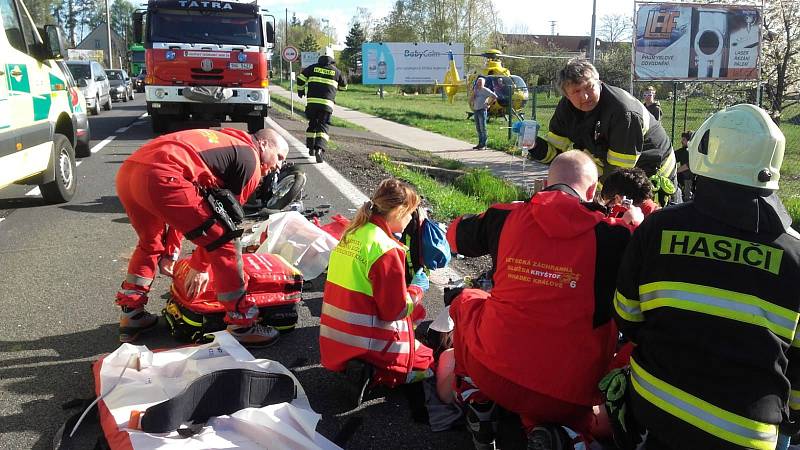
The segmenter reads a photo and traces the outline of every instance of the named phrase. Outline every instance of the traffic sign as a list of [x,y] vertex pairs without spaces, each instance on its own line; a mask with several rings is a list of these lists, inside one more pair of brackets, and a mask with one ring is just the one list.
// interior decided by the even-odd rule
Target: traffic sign
[[297,61],[300,54],[297,48],[293,46],[288,46],[283,49],[282,53],[282,57],[288,62],[292,62]]

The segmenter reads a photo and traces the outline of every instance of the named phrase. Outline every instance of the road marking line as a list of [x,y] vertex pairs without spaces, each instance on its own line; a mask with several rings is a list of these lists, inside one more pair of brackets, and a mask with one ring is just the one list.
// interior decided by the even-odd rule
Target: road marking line
[[4,221],[6,219],[4,218],[0,218],[0,222]]
[[[320,171],[324,177],[331,181],[347,200],[355,207],[359,207],[365,202],[370,199],[365,195],[354,185],[340,174],[331,166],[325,162],[319,164],[314,164],[314,168]],[[302,155],[306,155],[306,159],[311,162],[316,162],[314,157],[307,156],[308,152],[305,144],[301,142],[280,126],[272,119],[268,117],[266,119],[267,124],[285,138],[292,148],[299,152]]]
[[96,153],[116,138],[116,135],[110,135],[102,141],[90,149],[91,153]]

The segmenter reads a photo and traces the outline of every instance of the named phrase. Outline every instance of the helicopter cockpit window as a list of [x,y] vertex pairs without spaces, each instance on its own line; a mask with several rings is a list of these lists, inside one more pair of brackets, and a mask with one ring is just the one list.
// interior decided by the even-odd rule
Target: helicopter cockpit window
[[523,90],[527,91],[527,89],[528,89],[526,84],[522,78],[516,75],[511,75],[510,77],[513,82],[518,90]]

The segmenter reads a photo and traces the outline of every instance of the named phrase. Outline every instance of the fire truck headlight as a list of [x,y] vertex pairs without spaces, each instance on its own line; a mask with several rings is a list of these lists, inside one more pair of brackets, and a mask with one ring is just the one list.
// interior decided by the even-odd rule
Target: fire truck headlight
[[166,93],[163,89],[160,88],[155,90],[155,96],[158,98],[162,98],[164,97]]
[[247,58],[247,56],[244,52],[240,52],[237,58],[239,62],[246,62]]
[[261,97],[260,93],[256,91],[254,91],[249,94],[249,96],[251,101],[259,101]]
[[167,60],[174,60],[176,57],[176,52],[172,50],[168,50],[165,54],[166,61]]

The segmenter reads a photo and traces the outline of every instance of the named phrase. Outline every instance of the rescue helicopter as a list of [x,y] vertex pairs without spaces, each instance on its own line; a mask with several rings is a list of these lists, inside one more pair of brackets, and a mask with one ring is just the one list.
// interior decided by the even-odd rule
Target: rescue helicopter
[[[476,80],[480,77],[485,79],[485,87],[495,92],[498,97],[497,101],[492,103],[488,111],[489,117],[506,117],[509,112],[518,120],[524,120],[524,110],[529,98],[529,90],[527,85],[521,77],[512,74],[508,68],[504,67],[501,58],[518,59],[547,58],[567,59],[573,56],[525,55],[508,55],[497,49],[491,49],[481,53],[464,53],[463,56],[479,56],[485,58],[485,65],[480,71],[471,73],[466,80],[461,80],[456,67],[453,53],[449,52],[449,67],[443,78],[443,84],[436,83],[437,90],[440,86],[452,104],[456,93],[462,90],[467,91],[473,88]],[[471,109],[467,113],[467,119],[471,118],[472,114]]]
[[[520,120],[524,120],[523,110],[527,103],[529,96],[527,85],[523,79],[516,75],[512,75],[508,68],[502,66],[501,58],[525,59],[521,56],[507,55],[496,49],[492,49],[482,53],[465,53],[464,56],[480,56],[486,59],[484,67],[478,72],[471,73],[466,80],[461,80],[456,67],[453,53],[449,52],[450,65],[441,84],[437,83],[436,88],[441,87],[452,104],[456,93],[463,90],[467,91],[473,87],[478,77],[485,78],[485,87],[495,92],[498,97],[497,101],[492,103],[488,111],[489,117],[506,117],[510,109],[513,116]],[[472,115],[470,110],[467,114],[468,119]],[[508,86],[512,87],[510,96]]]

